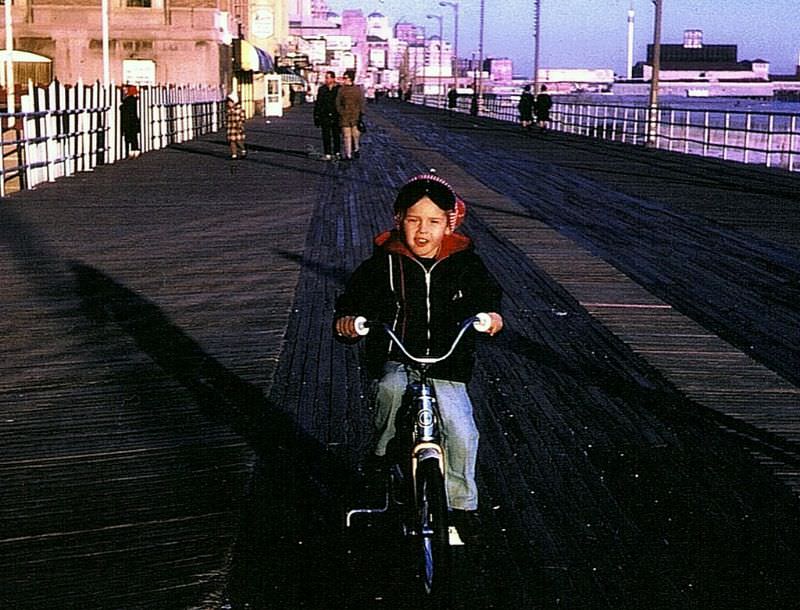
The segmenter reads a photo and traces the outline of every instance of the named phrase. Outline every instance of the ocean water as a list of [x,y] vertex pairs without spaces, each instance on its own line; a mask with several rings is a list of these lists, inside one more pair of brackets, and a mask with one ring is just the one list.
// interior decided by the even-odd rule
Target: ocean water
[[[789,102],[743,98],[725,97],[692,98],[683,96],[659,96],[659,108],[666,109],[699,110],[781,113],[800,115],[800,102]],[[553,96],[555,102],[590,103],[613,105],[649,106],[649,100],[648,96],[622,96],[610,94],[583,94],[573,95]]]

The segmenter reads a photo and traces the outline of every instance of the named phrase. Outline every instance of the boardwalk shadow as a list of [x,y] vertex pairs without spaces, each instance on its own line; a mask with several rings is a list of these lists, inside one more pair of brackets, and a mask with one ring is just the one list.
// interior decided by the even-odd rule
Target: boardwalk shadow
[[[227,147],[227,143],[223,141],[207,141],[211,144],[218,144],[221,148],[210,149],[193,143],[187,143],[170,146],[170,150],[229,161],[230,153]],[[282,155],[288,159],[311,160],[310,154],[306,151],[259,146],[251,144],[247,148],[251,153],[258,152]],[[284,170],[297,171],[297,167],[272,161],[250,154],[248,156],[231,162],[230,168],[243,166],[247,164],[256,164]],[[305,166],[302,170],[304,174],[322,176],[326,176],[326,171],[316,170]],[[318,161],[323,169],[322,161]]]
[[[189,392],[206,416],[229,426],[244,438],[257,452],[259,459],[242,512],[242,525],[232,568],[231,596],[236,597],[238,589],[247,589],[250,604],[263,591],[271,591],[271,602],[283,607],[301,603],[303,598],[314,593],[303,586],[311,573],[318,583],[320,572],[330,575],[332,582],[340,579],[336,566],[341,565],[339,538],[343,508],[339,505],[343,487],[350,485],[351,473],[317,442],[267,398],[259,388],[242,380],[202,350],[198,343],[171,322],[159,307],[91,266],[73,262],[72,267],[84,313],[97,324],[114,323],[133,339],[137,346]],[[236,558],[245,558],[238,565]]]
[[275,253],[287,260],[298,264],[318,276],[331,280],[337,285],[344,286],[345,283],[351,271],[342,266],[327,265],[316,262],[304,256],[291,252],[283,250],[274,250]]
[[600,389],[608,396],[618,398],[626,404],[643,406],[661,421],[671,426],[679,426],[685,429],[705,430],[708,435],[732,435],[740,446],[766,455],[793,468],[800,468],[800,444],[782,438],[775,434],[742,421],[690,400],[678,392],[667,387],[666,382],[652,382],[653,371],[647,376],[627,376],[610,366],[603,366],[600,362],[576,355],[568,359],[549,347],[507,328],[496,340],[496,348],[507,350],[535,363],[537,367],[546,367],[561,376],[568,376],[580,387],[595,387]]

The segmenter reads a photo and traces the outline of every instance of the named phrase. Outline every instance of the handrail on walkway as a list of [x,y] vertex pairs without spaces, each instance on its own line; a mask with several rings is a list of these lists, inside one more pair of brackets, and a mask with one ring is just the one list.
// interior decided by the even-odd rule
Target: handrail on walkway
[[[661,107],[657,110],[655,147],[665,150],[773,167],[800,172],[800,115],[794,113],[747,110],[731,110],[700,108]],[[559,101],[556,95],[551,111],[549,128],[554,131],[642,146],[647,142],[649,111],[647,106],[568,101]],[[516,100],[512,98],[485,98],[477,107],[478,115],[518,123]],[[446,108],[445,96],[414,95],[411,102],[435,108]],[[461,96],[456,111],[469,114],[473,108],[471,96]]]
[[[0,196],[5,196],[9,191],[34,188],[38,184],[92,169],[98,165],[111,164],[126,156],[124,139],[119,128],[121,124],[120,109],[122,90],[113,84],[106,86],[98,83],[68,87],[54,81],[47,88],[35,87],[29,82],[28,93],[21,97],[20,112],[0,113],[2,129],[2,163],[0,167]],[[225,93],[221,87],[204,87],[144,86],[139,88],[138,110],[141,124],[140,141],[141,153],[155,150],[217,131],[223,123]]]

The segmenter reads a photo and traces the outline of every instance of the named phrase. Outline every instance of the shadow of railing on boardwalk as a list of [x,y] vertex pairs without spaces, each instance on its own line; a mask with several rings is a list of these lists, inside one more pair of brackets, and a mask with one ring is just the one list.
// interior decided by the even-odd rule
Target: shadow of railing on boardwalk
[[338,539],[341,529],[343,491],[355,484],[354,475],[317,441],[301,430],[291,417],[270,401],[259,388],[241,379],[203,351],[197,342],[172,323],[159,307],[91,266],[73,262],[72,268],[84,311],[97,324],[114,323],[133,339],[140,350],[147,354],[167,373],[189,391],[208,418],[225,423],[247,440],[259,456],[256,472],[251,480],[249,496],[242,508],[242,527],[232,565],[235,588],[258,572],[257,577],[272,594],[271,602],[297,600],[299,595],[316,595],[320,591],[304,591],[305,575],[329,574],[332,582],[341,580],[341,545]]

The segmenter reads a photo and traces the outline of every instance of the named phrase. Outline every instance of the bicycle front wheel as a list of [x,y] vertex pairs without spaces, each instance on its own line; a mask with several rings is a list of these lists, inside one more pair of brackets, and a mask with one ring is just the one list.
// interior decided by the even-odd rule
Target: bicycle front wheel
[[430,595],[442,596],[448,587],[450,570],[450,554],[446,496],[443,476],[437,459],[425,459],[418,465],[416,474],[418,547],[419,557],[419,571],[426,593]]

